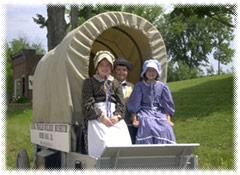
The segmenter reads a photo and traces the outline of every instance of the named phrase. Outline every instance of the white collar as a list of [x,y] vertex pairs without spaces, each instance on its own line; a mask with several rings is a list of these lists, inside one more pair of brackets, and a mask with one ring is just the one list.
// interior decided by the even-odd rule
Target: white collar
[[108,79],[104,79],[99,76],[99,74],[94,74],[93,77],[100,82],[103,82],[107,80],[112,81],[114,80],[114,77],[110,75],[106,78]]
[[126,84],[128,82],[125,80],[121,82],[119,83],[121,84]]

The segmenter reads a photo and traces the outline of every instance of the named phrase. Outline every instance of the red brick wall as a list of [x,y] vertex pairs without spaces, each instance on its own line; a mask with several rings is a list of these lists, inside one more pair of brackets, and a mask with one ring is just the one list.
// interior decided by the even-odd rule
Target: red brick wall
[[36,55],[35,50],[29,49],[25,49],[27,50],[23,50],[22,54],[21,54],[17,56],[13,57],[13,78],[14,80],[18,79],[22,80],[23,76],[25,79],[25,84],[24,97],[26,97],[30,99],[32,99],[32,90],[29,90],[28,87],[28,77],[29,75],[33,75],[37,64],[43,55]]
[[23,56],[22,56],[18,58],[13,61],[13,76],[14,80],[17,79],[21,78],[22,76],[26,74],[26,62]]

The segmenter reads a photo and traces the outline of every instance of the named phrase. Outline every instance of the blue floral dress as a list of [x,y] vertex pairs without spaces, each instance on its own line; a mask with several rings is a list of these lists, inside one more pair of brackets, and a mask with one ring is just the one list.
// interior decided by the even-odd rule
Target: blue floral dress
[[143,81],[139,81],[135,86],[133,92],[128,101],[128,106],[127,104],[128,110],[132,113],[136,113],[140,121],[140,124],[136,138],[136,144],[159,144],[176,143],[175,135],[173,130],[167,119],[167,112],[171,116],[173,116],[175,109],[174,103],[169,89],[166,84],[159,81],[154,81],[156,82],[150,84]]

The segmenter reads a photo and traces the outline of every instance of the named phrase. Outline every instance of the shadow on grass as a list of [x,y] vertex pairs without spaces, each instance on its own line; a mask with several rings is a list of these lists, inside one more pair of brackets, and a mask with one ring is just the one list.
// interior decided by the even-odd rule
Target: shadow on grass
[[8,103],[7,110],[7,114],[6,112],[7,117],[16,116],[14,115],[22,114],[25,110],[30,109],[32,108],[32,104],[30,103],[19,104],[17,103],[10,103],[9,105]]
[[174,120],[185,120],[192,117],[206,117],[215,112],[233,112],[233,76],[229,76],[225,78],[208,81],[194,86],[194,85],[189,88],[184,88],[172,93],[176,108],[176,112],[174,116]]

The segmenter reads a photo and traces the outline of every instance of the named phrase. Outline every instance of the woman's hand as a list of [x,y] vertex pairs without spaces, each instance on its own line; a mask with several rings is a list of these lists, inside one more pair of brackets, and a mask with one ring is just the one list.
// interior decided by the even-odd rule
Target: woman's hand
[[168,113],[167,115],[167,119],[170,125],[173,126],[174,126],[174,124],[171,120],[171,117]]
[[137,118],[136,114],[132,114],[131,118],[133,126],[138,128],[140,124],[140,122]]
[[119,122],[121,117],[120,115],[113,115],[110,120],[112,120],[110,121],[114,124],[113,125]]
[[138,120],[133,120],[132,125],[133,123],[133,126],[138,128],[140,125],[140,121]]
[[113,124],[113,123],[109,118],[104,115],[103,115],[99,117],[99,121],[106,125],[107,126],[112,126]]

